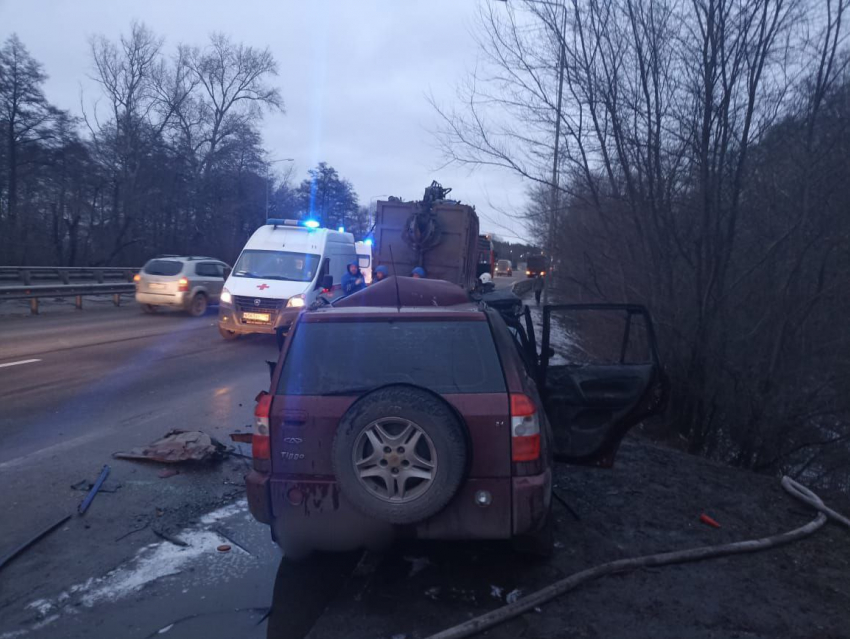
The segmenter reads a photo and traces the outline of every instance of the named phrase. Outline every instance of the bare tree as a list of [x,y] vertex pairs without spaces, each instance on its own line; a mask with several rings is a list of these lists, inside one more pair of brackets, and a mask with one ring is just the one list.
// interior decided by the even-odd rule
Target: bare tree
[[112,248],[103,258],[107,264],[128,245],[137,240],[129,236],[129,232],[141,213],[142,195],[146,190],[144,169],[146,165],[144,161],[158,141],[158,135],[167,124],[168,114],[163,115],[161,107],[162,101],[156,90],[155,78],[161,63],[162,40],[143,24],[132,22],[129,36],[122,35],[117,44],[101,36],[93,38],[90,43],[95,72],[94,78],[100,85],[107,100],[109,117],[101,122],[95,105],[92,122],[86,117],[96,150],[102,163],[109,168],[111,174],[112,214],[100,224],[104,240],[112,241]]
[[42,86],[47,77],[42,70],[42,65],[33,59],[16,34],[12,34],[0,49],[0,121],[2,125],[5,151],[4,159],[6,182],[5,212],[0,208],[0,220],[4,220],[6,242],[2,244],[3,251],[12,258],[19,253],[11,243],[18,229],[18,177],[21,164],[21,151],[23,146],[44,139],[49,133],[49,124],[58,112],[49,106],[43,94]]
[[202,92],[196,104],[198,111],[204,116],[201,125],[203,129],[199,148],[202,170],[208,174],[220,148],[243,127],[251,125],[261,115],[263,109],[283,112],[283,102],[278,89],[266,84],[268,77],[277,75],[277,64],[268,48],[261,50],[242,44],[235,44],[222,34],[213,34],[209,46],[202,50],[197,48],[186,51],[185,64]]
[[635,300],[650,303],[664,339],[665,357],[677,386],[666,428],[687,437],[692,451],[710,454],[744,466],[771,469],[819,465],[812,453],[819,446],[841,446],[850,427],[838,387],[845,388],[846,361],[835,353],[823,354],[823,344],[849,345],[843,335],[821,323],[841,306],[836,292],[847,264],[840,255],[847,228],[835,215],[844,192],[836,177],[847,163],[841,152],[845,129],[836,113],[845,90],[847,53],[842,27],[847,0],[829,0],[814,9],[795,0],[568,0],[566,31],[561,31],[559,7],[535,2],[482,3],[477,34],[483,59],[460,88],[456,108],[435,105],[442,123],[436,135],[448,161],[471,166],[497,166],[525,176],[532,184],[526,221],[538,238],[549,232],[547,167],[554,151],[558,49],[562,48],[566,62],[561,131],[561,196],[554,227],[559,268],[558,294],[580,299]]

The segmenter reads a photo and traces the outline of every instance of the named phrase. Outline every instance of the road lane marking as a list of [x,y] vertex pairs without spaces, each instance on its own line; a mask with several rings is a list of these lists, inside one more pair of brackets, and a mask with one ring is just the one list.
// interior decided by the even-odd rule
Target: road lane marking
[[9,367],[18,365],[39,362],[43,360],[39,359],[29,359],[27,360],[23,360],[15,362],[6,363],[0,364],[0,368]]

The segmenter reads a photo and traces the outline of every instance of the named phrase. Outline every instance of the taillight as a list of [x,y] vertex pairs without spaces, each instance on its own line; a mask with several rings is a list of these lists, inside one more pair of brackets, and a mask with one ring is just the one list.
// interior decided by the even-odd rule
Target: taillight
[[181,277],[178,281],[178,290],[181,291],[188,291],[189,289],[189,282],[187,278],[183,277]]
[[272,399],[271,395],[264,391],[257,398],[257,402],[254,413],[255,418],[252,442],[252,455],[255,460],[270,460],[270,454],[269,419]]
[[524,394],[511,394],[511,422],[512,462],[527,462],[539,459],[541,446],[540,433],[540,425],[536,407],[531,398]]

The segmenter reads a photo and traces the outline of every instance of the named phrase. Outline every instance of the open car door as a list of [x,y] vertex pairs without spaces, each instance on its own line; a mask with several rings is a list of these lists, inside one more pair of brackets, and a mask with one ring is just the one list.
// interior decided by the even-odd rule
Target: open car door
[[571,304],[544,307],[538,383],[553,433],[555,460],[578,464],[611,467],[620,443],[628,430],[648,417],[663,410],[668,392],[668,383],[658,356],[655,335],[650,314],[644,306],[629,304]]

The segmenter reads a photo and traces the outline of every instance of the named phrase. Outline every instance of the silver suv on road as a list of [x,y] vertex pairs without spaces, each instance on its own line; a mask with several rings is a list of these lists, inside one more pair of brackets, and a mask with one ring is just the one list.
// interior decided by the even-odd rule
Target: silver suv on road
[[142,305],[143,312],[153,313],[160,307],[174,307],[182,309],[196,317],[204,314],[209,304],[218,304],[225,280],[231,267],[221,261],[210,257],[192,256],[166,256],[149,260],[134,278],[136,289],[135,299]]

